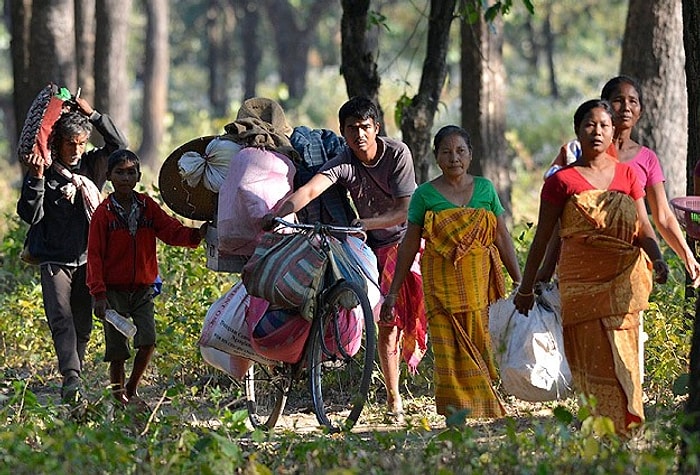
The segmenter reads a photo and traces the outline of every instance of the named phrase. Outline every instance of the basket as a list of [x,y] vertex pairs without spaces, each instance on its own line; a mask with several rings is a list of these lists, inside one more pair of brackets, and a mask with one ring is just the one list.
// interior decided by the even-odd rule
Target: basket
[[693,239],[700,240],[700,196],[689,196],[685,197],[679,197],[669,200],[678,221],[685,230],[687,235]]
[[217,136],[205,136],[190,141],[180,146],[169,155],[161,167],[159,174],[159,189],[164,202],[176,213],[189,219],[203,221],[216,221],[217,217],[218,194],[206,189],[202,182],[194,187],[189,186],[182,178],[179,172],[178,161],[185,152],[194,151],[204,155],[207,145]]

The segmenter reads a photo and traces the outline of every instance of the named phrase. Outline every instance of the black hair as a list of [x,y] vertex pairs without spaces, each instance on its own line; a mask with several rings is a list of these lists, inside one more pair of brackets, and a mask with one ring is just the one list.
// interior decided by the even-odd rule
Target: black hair
[[69,111],[62,114],[53,126],[50,136],[49,141],[51,149],[51,153],[54,158],[59,157],[58,146],[62,140],[69,140],[76,136],[85,135],[89,136],[92,131],[92,125],[86,116],[76,111]]
[[137,164],[137,169],[140,173],[140,160],[138,156],[132,151],[127,149],[118,149],[110,154],[108,158],[107,169],[108,176],[116,166],[122,163],[127,162],[131,162]]
[[470,154],[472,153],[472,147],[471,138],[468,132],[463,128],[459,126],[453,125],[448,125],[443,127],[434,135],[433,146],[434,153],[437,157],[437,152],[440,145],[443,140],[448,137],[452,135],[458,135],[463,138],[469,150]]
[[362,96],[356,96],[344,103],[339,110],[339,120],[341,132],[344,128],[345,122],[350,116],[361,120],[373,119],[375,123],[379,123],[379,111],[376,104],[369,98]]
[[86,116],[78,112],[71,111],[61,115],[54,125],[52,132],[54,139],[69,139],[75,136],[85,134],[89,135],[92,131],[92,125]]
[[581,104],[577,109],[574,115],[574,131],[577,136],[579,128],[584,119],[591,110],[595,108],[602,108],[609,114],[611,118],[615,116],[611,104],[607,100],[601,99],[591,99]]
[[613,95],[619,88],[623,84],[627,84],[633,87],[636,91],[638,95],[640,107],[643,107],[643,96],[641,86],[637,80],[630,76],[624,75],[620,75],[609,80],[603,87],[601,93],[601,98],[610,101]]

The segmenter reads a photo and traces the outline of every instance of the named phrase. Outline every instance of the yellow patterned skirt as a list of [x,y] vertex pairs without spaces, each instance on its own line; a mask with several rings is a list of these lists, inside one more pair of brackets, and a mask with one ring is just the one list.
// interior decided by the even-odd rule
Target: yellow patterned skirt
[[482,209],[456,208],[444,211],[427,213],[424,226],[425,250],[421,262],[428,323],[435,360],[434,369],[436,409],[439,414],[449,416],[452,411],[466,409],[470,418],[493,418],[505,416],[505,409],[491,382],[497,379],[488,330],[488,303],[504,295],[505,289],[500,257],[494,243],[496,231],[496,218],[494,214]]

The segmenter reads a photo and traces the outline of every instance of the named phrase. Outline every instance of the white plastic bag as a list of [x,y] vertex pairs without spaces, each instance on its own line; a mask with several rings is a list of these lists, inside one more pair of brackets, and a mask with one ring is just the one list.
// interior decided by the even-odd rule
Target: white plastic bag
[[264,357],[256,352],[252,347],[250,330],[246,320],[246,312],[250,302],[250,298],[243,284],[239,281],[225,294],[211,306],[205,318],[199,343],[200,347],[211,347],[230,355],[240,356],[267,365],[276,364],[276,361]]
[[[572,394],[571,382],[572,376],[564,353],[563,336],[558,293],[557,287],[547,287],[542,289],[542,295],[537,296],[533,307],[525,317],[515,309],[513,301],[514,294],[491,305],[489,312],[489,330],[496,361],[499,367],[503,388],[509,394],[526,401],[546,401],[564,399]],[[558,309],[558,314],[553,309]]]
[[249,359],[240,356],[228,354],[218,349],[206,346],[200,346],[200,351],[204,360],[210,365],[228,374],[237,380],[242,380],[245,376],[249,368],[253,365],[253,361]]
[[229,169],[231,159],[241,150],[242,146],[235,142],[225,139],[215,138],[210,141],[205,150],[205,154],[202,155],[195,151],[185,152],[178,161],[178,166],[179,172],[183,180],[192,188],[196,187],[201,181],[203,186],[214,193],[218,193],[225,179]]

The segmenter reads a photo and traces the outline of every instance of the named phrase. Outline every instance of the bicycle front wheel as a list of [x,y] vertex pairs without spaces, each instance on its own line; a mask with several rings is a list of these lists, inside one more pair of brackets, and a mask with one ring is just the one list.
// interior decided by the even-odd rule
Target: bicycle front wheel
[[283,364],[270,367],[256,363],[251,366],[246,374],[245,383],[246,403],[250,421],[254,428],[273,429],[284,409],[292,380],[292,369],[290,364]]
[[374,364],[376,347],[376,334],[373,314],[366,293],[353,283],[341,281],[331,288],[321,300],[320,308],[314,319],[310,337],[311,341],[308,353],[309,385],[315,413],[320,424],[327,426],[333,432],[351,429],[358,420],[367,398]]

